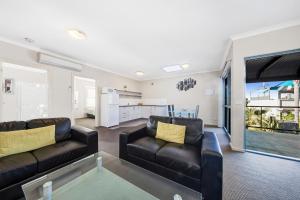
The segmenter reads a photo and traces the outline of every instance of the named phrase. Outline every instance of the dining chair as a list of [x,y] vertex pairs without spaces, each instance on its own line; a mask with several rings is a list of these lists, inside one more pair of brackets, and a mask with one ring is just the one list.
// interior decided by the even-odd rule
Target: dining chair
[[194,118],[198,119],[196,118],[198,118],[199,110],[199,105],[196,105],[195,114]]
[[175,116],[174,109],[174,105],[172,104],[173,105],[168,105],[168,111],[169,117],[174,117]]

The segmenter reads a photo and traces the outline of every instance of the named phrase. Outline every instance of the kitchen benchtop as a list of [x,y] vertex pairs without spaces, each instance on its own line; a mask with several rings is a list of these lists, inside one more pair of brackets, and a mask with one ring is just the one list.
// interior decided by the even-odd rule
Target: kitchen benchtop
[[164,107],[168,105],[152,105],[146,104],[148,105],[119,105],[119,107],[128,107],[141,106],[151,106]]

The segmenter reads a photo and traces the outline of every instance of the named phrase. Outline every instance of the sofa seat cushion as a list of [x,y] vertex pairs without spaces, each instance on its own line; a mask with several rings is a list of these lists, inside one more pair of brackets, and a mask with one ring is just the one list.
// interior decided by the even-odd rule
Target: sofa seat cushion
[[37,172],[37,161],[34,156],[30,153],[28,152],[24,152],[26,153],[21,153],[8,156],[1,158],[0,159],[0,189],[18,182],[28,178],[35,175]]
[[200,179],[201,175],[201,162],[200,164],[201,159],[201,155],[200,150],[196,147],[192,145],[182,144],[172,143],[168,143],[162,147],[156,154],[156,159],[157,163],[161,164],[161,165],[179,172],[191,177],[194,178]]
[[79,142],[68,140],[70,141],[65,141],[50,145],[36,150],[32,151],[33,154],[36,158],[38,162],[38,172],[43,172],[67,162],[82,156],[86,154],[88,149],[87,145],[84,144]]
[[134,155],[146,160],[155,161],[156,153],[160,148],[166,144],[166,142],[162,140],[153,138],[154,137],[144,137],[137,140],[132,143],[127,144],[127,148],[128,154]]

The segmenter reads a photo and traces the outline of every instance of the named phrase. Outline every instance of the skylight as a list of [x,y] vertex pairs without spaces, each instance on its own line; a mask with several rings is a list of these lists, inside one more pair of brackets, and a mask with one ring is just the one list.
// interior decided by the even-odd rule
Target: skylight
[[167,72],[174,72],[183,70],[181,66],[179,65],[174,65],[172,66],[168,66],[163,68],[164,71]]

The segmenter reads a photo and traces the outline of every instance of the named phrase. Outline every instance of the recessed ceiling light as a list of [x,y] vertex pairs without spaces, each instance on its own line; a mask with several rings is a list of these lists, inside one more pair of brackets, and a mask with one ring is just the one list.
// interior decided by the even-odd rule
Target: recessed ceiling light
[[183,68],[179,65],[175,65],[171,66],[168,66],[163,68],[164,71],[168,72],[172,72],[181,71],[182,69]]
[[185,64],[181,65],[182,68],[185,69],[189,68],[189,64]]
[[85,33],[79,30],[75,29],[71,29],[67,30],[67,31],[71,37],[75,39],[80,40],[86,39],[86,37],[87,37]]
[[145,73],[141,71],[137,71],[136,74],[138,76],[143,76],[144,74]]

